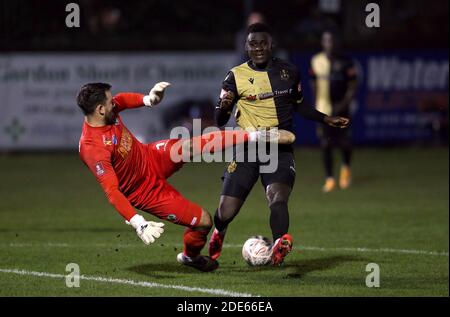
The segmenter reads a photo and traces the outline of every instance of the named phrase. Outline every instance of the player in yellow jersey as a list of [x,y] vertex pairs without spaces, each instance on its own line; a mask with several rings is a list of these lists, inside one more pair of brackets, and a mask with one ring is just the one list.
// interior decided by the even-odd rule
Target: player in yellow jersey
[[[327,31],[322,34],[322,43],[323,51],[313,56],[311,63],[310,73],[312,81],[312,86],[315,93],[316,105],[317,110],[329,115],[336,115],[350,117],[350,105],[356,91],[357,74],[355,66],[351,59],[339,53],[336,48],[336,36],[331,32]],[[350,167],[352,152],[351,138],[349,129],[342,130],[327,126],[319,125],[317,130],[321,143],[323,155],[323,159],[326,175],[326,179],[322,190],[326,193],[334,190],[337,186],[333,170],[333,147],[339,147],[342,153],[343,163],[340,171],[339,184],[340,188],[345,189],[349,187],[351,183],[351,172]]]
[[[272,38],[270,30],[266,25],[258,23],[249,26],[246,44],[246,49],[250,60],[232,69],[224,80],[220,97],[216,110],[216,122],[218,126],[222,126],[229,120],[233,108],[236,103],[235,119],[240,128],[257,130],[275,128],[292,131],[293,114],[297,111],[306,118],[335,127],[344,128],[349,124],[349,120],[343,117],[336,117],[328,116],[304,104],[298,69],[292,64],[272,56]],[[288,232],[289,223],[288,204],[288,199],[294,185],[296,172],[292,145],[279,145],[276,155],[277,167],[275,171],[268,173],[261,172],[262,161],[259,152],[256,160],[250,160],[251,149],[244,148],[243,161],[238,159],[241,153],[237,153],[225,172],[220,202],[214,218],[215,228],[209,243],[209,253],[212,259],[217,259],[220,255],[227,227],[239,211],[249,193],[260,176],[264,187],[270,211],[270,224],[274,241],[272,249],[272,265],[280,265],[287,254],[291,251],[293,242],[292,236]]]

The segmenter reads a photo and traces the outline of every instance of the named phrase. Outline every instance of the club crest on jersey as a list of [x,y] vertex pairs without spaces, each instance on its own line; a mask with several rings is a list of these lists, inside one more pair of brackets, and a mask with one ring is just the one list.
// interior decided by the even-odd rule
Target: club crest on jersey
[[254,82],[254,78],[249,78],[248,80],[252,85]]
[[117,143],[117,139],[115,135],[114,134],[110,140],[107,136],[103,135],[102,136],[104,145],[106,146],[111,145],[116,145]]
[[280,71],[280,75],[281,79],[282,80],[286,81],[289,80],[290,76],[288,72],[289,71],[287,71],[283,69],[283,70]]
[[105,171],[103,166],[101,162],[97,162],[95,166],[97,176],[101,176],[104,175]]

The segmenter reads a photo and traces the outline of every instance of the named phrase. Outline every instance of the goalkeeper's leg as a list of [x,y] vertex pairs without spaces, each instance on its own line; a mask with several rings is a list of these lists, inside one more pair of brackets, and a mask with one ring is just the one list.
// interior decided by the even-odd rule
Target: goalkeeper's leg
[[228,131],[217,131],[205,134],[186,140],[181,140],[182,144],[181,149],[184,154],[188,153],[190,157],[203,153],[213,153],[224,149],[234,145],[242,144],[248,142],[255,142],[259,141],[268,142],[275,142],[281,144],[292,144],[295,140],[295,135],[289,131],[283,130],[275,130],[253,131],[249,132],[244,130],[238,130]]
[[200,253],[206,243],[208,234],[212,226],[212,221],[209,213],[202,209],[201,219],[197,225],[186,228],[183,239],[184,241],[184,252],[177,255],[177,261],[182,264],[193,267],[199,270],[207,272],[215,270],[218,266],[218,262],[207,256],[202,256]]
[[189,154],[189,157],[195,156],[202,153],[212,153],[216,152],[221,151],[226,148],[236,145],[243,144],[249,141],[250,133],[244,130],[237,130],[235,131],[217,131],[201,135],[187,140],[183,140],[182,146],[182,150],[184,155]]
[[208,234],[212,226],[212,220],[210,214],[197,204],[185,198],[172,186],[166,182],[160,192],[156,195],[152,201],[138,208],[150,213],[159,218],[182,226],[187,227],[183,235],[184,249],[182,253],[178,254],[177,258],[178,262],[195,268],[202,271],[210,271],[215,270],[218,266],[218,262],[206,256],[202,256],[200,253],[206,243]]
[[190,257],[194,257],[198,256],[205,245],[207,240],[207,236],[212,226],[212,222],[210,214],[206,210],[201,209],[201,213],[200,220],[195,225],[186,227],[183,238],[184,242],[184,254]]

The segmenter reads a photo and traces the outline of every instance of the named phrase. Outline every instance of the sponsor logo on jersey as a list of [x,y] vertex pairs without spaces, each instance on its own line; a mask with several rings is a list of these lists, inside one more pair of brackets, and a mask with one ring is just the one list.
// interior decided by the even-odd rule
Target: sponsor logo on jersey
[[265,100],[266,99],[277,97],[290,95],[292,93],[293,89],[291,88],[289,89],[281,90],[277,90],[270,92],[261,93],[257,95],[250,95],[245,97],[246,100],[249,101]]
[[261,100],[277,97],[289,95],[291,94],[293,89],[287,89],[283,90],[277,90],[270,92],[266,93],[262,93],[258,95],[258,98]]
[[129,132],[125,129],[123,129],[123,130],[120,143],[118,150],[118,152],[123,159],[125,159],[128,155],[132,147],[132,138]]
[[254,82],[254,78],[249,78],[248,80],[252,85]]

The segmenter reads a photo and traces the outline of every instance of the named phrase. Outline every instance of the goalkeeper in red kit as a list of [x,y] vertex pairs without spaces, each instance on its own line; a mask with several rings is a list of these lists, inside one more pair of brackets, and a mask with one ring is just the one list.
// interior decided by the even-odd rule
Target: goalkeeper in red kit
[[184,236],[184,251],[177,256],[178,262],[203,271],[212,271],[218,267],[218,262],[200,253],[206,242],[208,234],[212,226],[212,220],[210,214],[195,203],[188,200],[167,182],[167,178],[181,168],[187,153],[189,158],[206,150],[210,152],[214,149],[220,149],[241,143],[256,141],[276,142],[282,144],[288,144],[294,142],[295,136],[287,131],[279,130],[275,133],[258,131],[248,132],[244,130],[232,131],[218,131],[187,139],[169,139],[143,145],[124,125],[119,115],[122,110],[146,106],[151,107],[161,102],[165,90],[170,84],[166,82],[160,82],[155,85],[148,95],[136,93],[120,93],[112,97],[110,84],[103,83],[91,83],[83,86],[77,96],[77,102],[85,116],[79,146],[80,157],[94,175],[104,191],[109,201],[134,229],[145,244],[152,244],[164,231],[164,223],[148,221],[142,216],[136,213],[135,208],[176,224],[187,227]]

